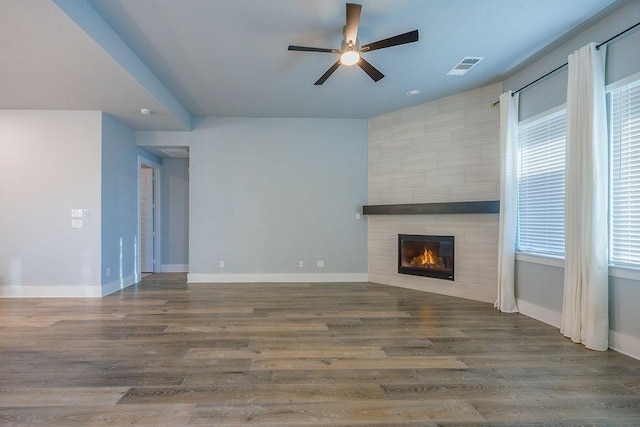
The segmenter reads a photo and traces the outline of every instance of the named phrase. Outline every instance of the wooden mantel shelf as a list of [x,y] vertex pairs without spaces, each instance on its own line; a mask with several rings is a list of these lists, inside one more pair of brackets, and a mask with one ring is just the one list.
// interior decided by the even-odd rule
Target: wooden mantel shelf
[[404,204],[370,205],[363,206],[363,215],[417,215],[444,214],[466,214],[489,213],[499,213],[500,201],[494,201],[451,202],[441,203],[426,203]]

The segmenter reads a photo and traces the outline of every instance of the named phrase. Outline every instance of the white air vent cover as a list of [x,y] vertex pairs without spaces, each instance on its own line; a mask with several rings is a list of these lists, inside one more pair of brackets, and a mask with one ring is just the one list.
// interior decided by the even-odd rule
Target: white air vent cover
[[452,68],[446,75],[456,75],[460,76],[465,74],[479,62],[485,57],[464,57],[461,61]]
[[162,153],[171,158],[189,158],[189,152],[187,149],[181,148],[159,148],[158,151],[162,152]]

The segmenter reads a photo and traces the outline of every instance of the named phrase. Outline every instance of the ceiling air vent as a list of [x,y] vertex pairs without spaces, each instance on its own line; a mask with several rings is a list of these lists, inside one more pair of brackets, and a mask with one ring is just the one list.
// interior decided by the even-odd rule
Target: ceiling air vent
[[446,75],[456,75],[460,76],[465,74],[479,62],[485,57],[464,57],[461,61],[452,68]]

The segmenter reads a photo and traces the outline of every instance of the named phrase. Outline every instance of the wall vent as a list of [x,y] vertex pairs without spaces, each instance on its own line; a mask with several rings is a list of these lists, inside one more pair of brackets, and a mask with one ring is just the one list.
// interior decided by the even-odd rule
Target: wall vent
[[465,74],[479,62],[485,57],[464,57],[461,61],[452,68],[446,75],[455,75],[460,76]]

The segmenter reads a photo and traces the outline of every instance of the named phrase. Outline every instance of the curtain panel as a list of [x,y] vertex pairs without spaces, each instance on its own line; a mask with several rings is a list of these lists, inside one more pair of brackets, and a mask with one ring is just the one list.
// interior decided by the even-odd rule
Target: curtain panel
[[501,166],[500,177],[500,207],[498,253],[498,271],[497,298],[494,305],[499,311],[511,313],[518,312],[515,297],[515,254],[517,219],[517,195],[518,191],[517,172],[518,115],[519,95],[509,91],[500,96],[500,162]]
[[594,42],[570,55],[568,63],[567,120],[565,215],[565,241],[566,245],[563,306],[561,332],[575,342],[584,344],[588,349],[607,351],[609,329],[608,314],[608,147],[604,71],[605,49],[597,50]]

